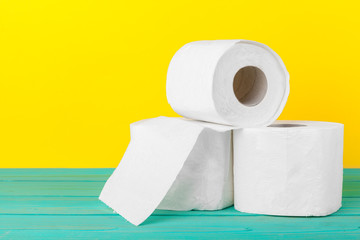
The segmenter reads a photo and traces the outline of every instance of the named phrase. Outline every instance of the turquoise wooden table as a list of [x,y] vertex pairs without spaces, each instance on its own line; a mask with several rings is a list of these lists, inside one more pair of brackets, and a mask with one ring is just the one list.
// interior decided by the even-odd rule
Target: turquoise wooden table
[[240,213],[231,208],[219,211],[201,211],[179,212],[158,210],[139,227],[133,226],[98,200],[98,196],[107,178],[112,173],[113,169],[0,169],[0,239],[166,239],[300,239],[360,239],[360,169],[344,169],[343,208],[329,217],[279,217]]

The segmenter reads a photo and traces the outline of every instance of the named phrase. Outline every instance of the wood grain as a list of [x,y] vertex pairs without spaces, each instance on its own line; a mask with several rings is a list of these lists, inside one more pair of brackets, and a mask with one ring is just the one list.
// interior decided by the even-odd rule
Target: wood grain
[[237,211],[232,207],[219,211],[194,211],[184,212],[157,210],[139,227],[135,227],[115,213],[97,198],[107,178],[112,173],[113,169],[0,169],[0,239],[163,239],[324,239],[360,239],[360,169],[344,169],[344,176],[343,207],[337,212],[330,216],[324,217],[280,217],[241,213]]

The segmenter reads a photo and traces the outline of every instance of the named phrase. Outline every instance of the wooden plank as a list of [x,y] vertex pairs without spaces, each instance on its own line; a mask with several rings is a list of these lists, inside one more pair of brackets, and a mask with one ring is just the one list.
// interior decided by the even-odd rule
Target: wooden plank
[[[43,181],[4,181],[0,182],[0,197],[3,196],[90,196],[95,197],[99,195],[103,186],[106,183],[102,181]],[[350,182],[344,182],[343,197],[360,197],[360,182]]]
[[258,232],[255,233],[250,230],[248,232],[238,231],[224,231],[220,228],[217,228],[218,232],[212,232],[208,233],[203,230],[183,232],[179,232],[165,233],[160,231],[152,232],[141,232],[131,233],[123,232],[120,230],[104,230],[100,231],[84,230],[59,230],[55,229],[49,230],[0,230],[0,239],[16,239],[37,240],[41,239],[52,240],[62,239],[75,240],[82,239],[86,240],[93,239],[109,240],[116,239],[125,239],[158,240],[165,239],[182,240],[186,239],[207,240],[232,239],[251,240],[262,239],[275,240],[283,240],[288,239],[297,240],[302,239],[333,240],[359,240],[359,234],[357,231],[349,230],[309,232],[295,232],[297,233],[287,232],[276,233]]
[[81,182],[70,182],[56,181],[52,182],[46,181],[35,181],[15,182],[12,181],[8,182],[0,182],[0,196],[45,196],[99,196],[102,188],[105,182],[93,182],[89,181]]
[[348,181],[350,182],[343,182],[343,197],[360,197],[360,182],[354,182]]
[[110,214],[115,214],[112,209],[108,207],[97,198],[99,197],[54,197],[48,196],[42,197],[24,196],[22,197],[0,197],[0,214],[78,214],[103,214],[101,215]]
[[[25,168],[21,169],[15,168],[0,168],[0,181],[37,181],[41,180],[46,181],[57,181],[61,180],[70,181],[74,180],[83,181],[106,181],[111,174],[114,170],[114,168],[53,168]],[[348,169],[344,169],[344,181],[360,181],[360,169]]]
[[360,181],[360,169],[358,168],[346,168],[348,169],[344,169],[344,173],[343,178],[344,182],[351,181]]
[[[267,236],[271,239],[278,239],[279,237],[295,237],[299,235],[314,238],[313,234],[324,237],[332,238],[334,234],[338,237],[342,234],[341,240],[351,235],[359,237],[359,228],[360,216],[338,216],[318,218],[276,217],[266,216],[214,216],[210,217],[206,216],[194,216],[190,217],[186,216],[151,216],[144,224],[139,227],[132,226],[119,216],[65,216],[57,215],[53,216],[45,215],[14,215],[6,216],[2,215],[0,218],[0,225],[1,235],[10,238],[17,235],[28,236],[37,230],[39,234],[50,234],[47,230],[52,230],[52,235],[47,236],[46,239],[61,239],[72,235],[73,237],[110,239],[116,237],[138,239],[182,239],[191,237],[196,239],[202,237],[207,239],[256,238]],[[35,237],[40,236],[44,239],[44,235],[32,235]]]
[[[0,214],[68,214],[66,215],[73,214],[77,215],[84,214],[92,215],[96,214],[105,215],[118,215],[96,197],[39,197],[25,196],[16,198],[10,197],[0,197]],[[257,215],[238,212],[232,207],[226,209],[218,211],[176,211],[156,210],[152,215],[163,216],[175,216],[179,215],[198,216],[246,216]],[[342,208],[333,215],[345,216],[346,215],[360,215],[360,198],[344,198]]]
[[0,239],[125,239],[182,239],[186,238],[205,239],[303,239],[360,239],[360,192],[359,169],[345,169],[343,208],[332,216],[316,218],[288,217],[279,217],[240,213],[232,208],[228,208],[220,211],[195,211],[185,212],[156,210],[154,214],[139,227],[133,226],[102,203],[97,198],[107,177],[112,173],[113,169],[20,169],[0,169]]
[[64,168],[22,168],[0,168],[0,181],[27,181],[25,180],[34,181],[40,181],[38,180],[47,181],[57,181],[61,180],[70,181],[76,180],[81,181],[106,181],[111,174],[114,170],[114,168],[68,168],[70,169]]

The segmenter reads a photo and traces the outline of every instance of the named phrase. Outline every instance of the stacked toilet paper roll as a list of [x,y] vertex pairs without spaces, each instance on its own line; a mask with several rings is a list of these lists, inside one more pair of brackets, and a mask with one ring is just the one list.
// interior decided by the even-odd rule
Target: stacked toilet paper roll
[[300,121],[277,121],[268,127],[239,129],[234,131],[234,172],[235,194],[235,208],[243,212],[276,215],[293,216],[323,216],[333,213],[341,207],[342,186],[343,124],[324,122]]
[[[274,122],[283,110],[289,93],[289,76],[283,63],[279,56],[267,46],[256,42],[241,40],[220,40],[218,41],[203,41],[188,43],[177,52],[171,61],[168,71],[166,88],[168,101],[175,112],[187,118],[174,118],[162,117],[139,121],[131,125],[131,141],[119,165],[106,183],[100,195],[101,200],[133,224],[140,225],[155,209],[182,210],[216,210],[230,206],[235,202],[236,209],[250,212],[280,215],[317,215],[326,214],[336,210],[341,199],[342,145],[342,130],[335,130],[328,135],[328,128],[298,128],[296,136],[292,139],[293,132],[284,126],[266,127]],[[266,134],[281,131],[283,138],[271,138]],[[283,190],[295,187],[299,188],[297,192]],[[332,198],[331,203],[327,204],[324,198]],[[249,141],[255,143],[250,147],[246,146]],[[330,188],[331,184],[336,185],[336,190]],[[333,179],[328,178],[332,174],[337,176]],[[300,141],[301,136],[309,141]]]
[[157,208],[175,210],[216,210],[233,205],[233,177],[231,131],[223,128],[209,128],[199,123],[177,118],[159,117],[138,122],[131,125],[131,141],[119,165],[105,185],[100,196],[101,200],[129,221],[135,225],[139,225]]
[[278,55],[268,47],[262,44],[250,41],[228,40],[220,41],[202,41],[189,43],[182,47],[175,55],[171,61],[168,71],[166,89],[168,101],[175,112],[182,116],[193,119],[240,127],[253,127],[270,125],[279,116],[285,105],[289,92],[289,76],[284,64]]

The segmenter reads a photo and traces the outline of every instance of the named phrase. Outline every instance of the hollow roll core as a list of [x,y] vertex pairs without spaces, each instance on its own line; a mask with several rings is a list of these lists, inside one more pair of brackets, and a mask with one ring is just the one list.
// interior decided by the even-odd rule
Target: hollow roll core
[[264,98],[266,94],[267,90],[267,79],[265,75],[262,70],[256,67],[252,66],[248,66],[242,68],[235,74],[233,83],[233,87],[234,93],[239,102],[246,106],[250,107],[255,106],[261,102]]
[[272,127],[285,128],[298,127],[304,127],[307,125],[301,124],[290,124],[285,123],[281,124],[273,124],[268,127]]

